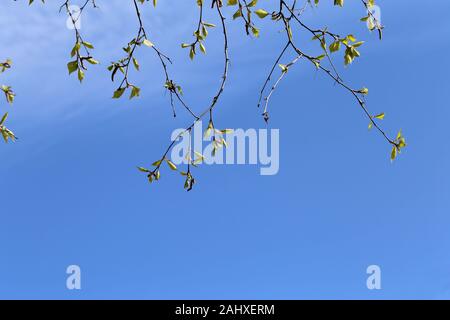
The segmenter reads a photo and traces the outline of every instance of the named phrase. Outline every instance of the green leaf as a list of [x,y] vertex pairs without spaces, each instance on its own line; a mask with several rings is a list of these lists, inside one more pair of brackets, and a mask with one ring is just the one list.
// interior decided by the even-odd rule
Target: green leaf
[[177,166],[171,161],[167,159],[165,160],[168,165],[170,169],[175,171],[177,170]]
[[263,19],[269,15],[270,14],[266,11],[262,9],[259,9],[255,11],[255,13],[259,18]]
[[0,121],[0,126],[2,126],[5,122],[8,116],[8,113],[5,113]]
[[78,61],[76,60],[74,61],[72,61],[67,64],[68,69],[69,73],[70,74],[71,74],[77,70],[78,70]]
[[85,76],[84,72],[80,69],[78,69],[78,78],[80,82],[82,82]]
[[385,117],[385,113],[381,113],[373,117],[380,120],[383,120]]

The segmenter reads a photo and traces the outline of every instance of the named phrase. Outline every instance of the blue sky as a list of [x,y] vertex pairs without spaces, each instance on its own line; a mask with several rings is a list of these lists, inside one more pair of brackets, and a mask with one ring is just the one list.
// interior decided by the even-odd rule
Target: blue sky
[[[190,121],[182,114],[174,121],[164,93],[159,63],[147,50],[140,51],[141,72],[132,76],[143,89],[141,99],[112,101],[113,86],[105,70],[108,62],[121,57],[120,47],[134,36],[136,27],[131,8],[124,8],[123,1],[102,1],[100,10],[88,12],[82,23],[85,38],[96,45],[95,55],[103,64],[90,68],[83,86],[67,74],[66,66],[74,34],[65,28],[65,16],[58,13],[58,1],[29,7],[24,3],[3,2],[0,6],[0,58],[13,58],[14,68],[0,78],[2,83],[10,83],[18,94],[14,106],[1,105],[1,111],[10,110],[9,124],[21,139],[15,144],[1,145],[0,298],[119,299],[198,299],[232,298],[269,299],[340,298],[345,299],[450,298],[450,253],[449,152],[446,141],[449,112],[447,105],[449,59],[442,58],[450,48],[449,1],[440,0],[421,6],[409,1],[379,1],[386,30],[382,43],[357,20],[364,14],[359,3],[349,1],[343,10],[324,4],[305,16],[308,22],[322,26],[326,23],[340,34],[351,33],[368,42],[361,49],[363,56],[349,68],[342,68],[344,78],[355,87],[369,87],[368,105],[375,112],[387,112],[383,125],[393,136],[401,127],[410,145],[393,165],[389,160],[389,147],[376,132],[367,132],[367,121],[350,96],[304,62],[291,71],[272,100],[270,128],[280,128],[280,173],[275,176],[260,176],[258,166],[204,166],[195,171],[198,182],[193,192],[185,193],[181,177],[166,171],[159,184],[150,186],[134,167],[154,162],[165,149],[173,129],[185,126]],[[161,0],[158,9],[145,9],[145,20],[153,40],[176,61],[171,72],[183,86],[187,100],[201,111],[218,85],[221,68],[220,31],[213,31],[207,41],[208,55],[191,63],[178,44],[189,40],[196,23],[195,8],[182,0],[178,9]],[[232,61],[230,83],[216,112],[217,126],[233,128],[266,128],[256,104],[258,91],[271,64],[282,45],[282,35],[263,22],[261,40],[246,39],[238,22],[230,23]],[[82,291],[66,290],[66,267],[75,263],[82,268]],[[369,291],[366,287],[366,267],[375,264],[382,268],[382,291]],[[213,14],[208,12],[208,20],[215,22]],[[316,50],[307,40],[305,47]]]

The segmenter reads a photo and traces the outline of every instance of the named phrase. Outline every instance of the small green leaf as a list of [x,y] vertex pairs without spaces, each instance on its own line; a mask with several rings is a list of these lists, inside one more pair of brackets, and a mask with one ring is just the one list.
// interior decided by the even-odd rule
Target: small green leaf
[[170,169],[175,171],[177,170],[177,166],[171,161],[167,159],[166,158],[166,162],[170,168]]

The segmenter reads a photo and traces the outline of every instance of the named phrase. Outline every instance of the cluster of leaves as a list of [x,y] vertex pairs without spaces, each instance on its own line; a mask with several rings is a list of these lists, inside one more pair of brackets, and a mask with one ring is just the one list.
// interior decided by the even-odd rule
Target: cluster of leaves
[[[345,50],[344,59],[345,65],[349,65],[358,57],[360,57],[360,52],[356,49],[365,43],[362,41],[357,41],[353,35],[349,35],[344,38],[340,38],[336,35],[335,41],[329,45],[329,49],[331,53],[337,52],[342,48],[341,44],[345,46]],[[320,39],[321,45],[325,51],[327,45],[326,40],[324,35],[322,38],[314,35],[314,39]]]
[[[162,159],[156,161],[152,164],[153,170],[142,167],[138,167],[138,170],[147,174],[147,177],[150,183],[160,180],[161,174],[161,168],[164,163],[173,171],[179,172],[181,176],[185,177],[184,187],[187,191],[191,191],[196,181],[192,173],[192,167],[196,167],[205,161],[205,156],[198,152],[189,148],[188,152],[185,157],[187,165],[187,170],[185,171],[180,170],[171,160],[167,158],[167,154],[164,155]],[[213,121],[210,121],[204,135],[204,139],[211,139],[212,143],[211,156],[214,157],[219,149],[228,147],[224,135],[233,132],[229,129],[215,129]],[[189,134],[189,139],[191,139],[191,129],[190,129],[182,134]]]
[[189,167],[188,171],[180,171],[176,165],[168,158],[164,157],[164,158],[153,163],[152,166],[155,168],[152,170],[142,167],[138,167],[138,170],[147,174],[148,182],[152,183],[159,180],[161,175],[161,167],[163,163],[167,164],[168,168],[173,171],[179,172],[181,176],[185,177],[184,189],[191,191],[195,183],[195,179],[192,175]]
[[[376,18],[373,14],[371,10],[375,5],[375,0],[361,0],[361,1],[366,8],[367,10],[367,15],[361,18],[361,21],[366,22],[370,31],[378,30],[380,41],[382,38],[382,32],[384,28],[381,24]],[[344,7],[344,0],[334,0],[334,5],[337,6]],[[315,6],[319,5],[320,0],[314,0]]]
[[[76,59],[71,61],[67,64],[69,75],[75,72],[77,72],[78,79],[81,83],[85,77],[85,72],[87,69],[85,61],[92,65],[100,63],[92,57],[89,53],[89,49],[94,49],[94,47],[91,43],[77,39],[76,43],[71,51],[71,57]],[[86,55],[82,55],[80,51],[82,47],[86,51]]]
[[383,30],[384,28],[382,24],[376,18],[373,14],[371,10],[371,8],[375,6],[375,0],[362,0],[363,3],[367,10],[367,15],[361,18],[361,22],[366,22],[369,29],[371,31],[377,30],[377,31],[379,35],[379,39],[381,40],[383,36]]
[[254,14],[260,18],[264,18],[270,14],[264,9],[258,9],[254,10],[257,4],[258,4],[258,0],[253,0],[247,4],[247,1],[237,0],[228,0],[227,3],[228,6],[236,6],[237,10],[233,15],[234,20],[238,19],[242,19],[244,23],[247,35],[252,34],[256,37],[259,37],[260,29],[254,24],[253,19]]
[[206,130],[204,134],[204,139],[211,139],[212,141],[212,147],[211,156],[215,158],[217,151],[223,147],[228,147],[227,144],[226,140],[224,139],[224,135],[225,135],[232,132],[232,130],[230,129],[219,129],[215,128],[214,123],[211,119]]
[[[12,131],[6,127],[6,121],[8,117],[8,113],[5,113],[2,117],[0,121],[0,133],[2,136],[5,142],[7,142],[10,140],[15,141],[16,137]],[[10,104],[14,103],[15,94],[10,86],[4,85],[3,84],[0,88],[3,93],[4,93],[6,101]],[[0,73],[4,73],[6,70],[11,68],[12,62],[13,61],[9,60],[9,59],[3,62],[0,62]]]
[[113,99],[118,99],[122,97],[125,92],[129,89],[131,90],[130,99],[140,96],[140,87],[130,83],[128,75],[129,75],[129,68],[131,64],[138,72],[140,69],[140,65],[138,60],[134,55],[136,48],[144,45],[151,48],[153,47],[153,43],[147,39],[142,36],[137,38],[132,39],[123,50],[127,55],[123,58],[111,63],[108,69],[111,73],[111,79],[114,83],[117,72],[119,72],[123,75],[119,88],[117,88],[113,95]]
[[200,12],[198,25],[196,30],[193,34],[195,40],[191,43],[182,43],[181,48],[189,48],[189,56],[192,61],[194,59],[197,52],[197,46],[202,53],[206,54],[206,48],[204,43],[209,33],[208,29],[217,27],[213,24],[203,20],[203,8],[204,4],[203,0],[197,0],[197,4],[199,8]]
[[407,146],[405,137],[403,135],[401,130],[400,130],[396,137],[395,141],[394,139],[394,144],[392,148],[391,157],[391,161],[394,161],[397,157],[400,152],[401,154],[402,149],[406,147]]

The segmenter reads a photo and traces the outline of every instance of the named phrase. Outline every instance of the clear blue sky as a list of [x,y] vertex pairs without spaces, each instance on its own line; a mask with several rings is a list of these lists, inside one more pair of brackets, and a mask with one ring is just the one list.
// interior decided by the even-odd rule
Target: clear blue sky
[[[154,162],[165,148],[173,128],[183,127],[189,120],[183,116],[173,120],[162,85],[159,63],[147,50],[139,53],[143,71],[134,77],[143,90],[140,100],[111,100],[113,87],[105,70],[108,62],[121,57],[120,47],[133,37],[136,27],[131,8],[118,10],[125,1],[99,1],[101,9],[87,14],[82,25],[86,39],[96,44],[95,54],[103,65],[91,68],[82,87],[65,71],[74,34],[65,28],[65,16],[58,13],[58,0],[48,5],[4,2],[0,6],[0,58],[14,59],[14,69],[1,76],[0,82],[13,85],[18,97],[13,107],[1,106],[1,111],[10,110],[10,124],[20,138],[16,144],[1,145],[0,188],[0,298],[146,298],[150,299],[243,298],[262,299],[345,298],[450,298],[450,230],[448,122],[450,118],[448,103],[450,61],[444,57],[450,49],[450,2],[442,0],[425,3],[380,0],[386,39],[380,43],[358,20],[364,13],[358,2],[349,0],[344,10],[324,4],[306,17],[310,23],[322,26],[326,22],[340,34],[351,33],[367,41],[362,50],[362,58],[342,74],[355,87],[370,87],[368,102],[373,111],[386,112],[385,127],[393,136],[401,127],[410,145],[393,165],[389,160],[389,147],[377,133],[367,131],[367,121],[352,98],[304,62],[291,71],[272,101],[270,128],[280,128],[281,144],[280,174],[270,177],[260,177],[258,166],[207,166],[195,171],[199,183],[191,194],[183,191],[181,177],[167,172],[159,184],[150,186],[134,167]],[[173,76],[183,85],[187,100],[198,110],[206,105],[219,80],[221,65],[220,31],[213,31],[207,43],[209,54],[191,63],[178,44],[189,40],[196,21],[195,11],[184,0],[178,9],[161,0],[158,11],[147,7],[145,17],[153,41],[174,58]],[[280,34],[263,23],[261,40],[246,39],[238,22],[231,24],[231,82],[216,112],[217,126],[236,128],[266,128],[256,107],[258,90],[283,41]],[[67,265],[78,264],[82,270],[82,291],[68,291],[65,286]],[[382,268],[382,291],[369,291],[366,287],[366,267],[374,263]]]

